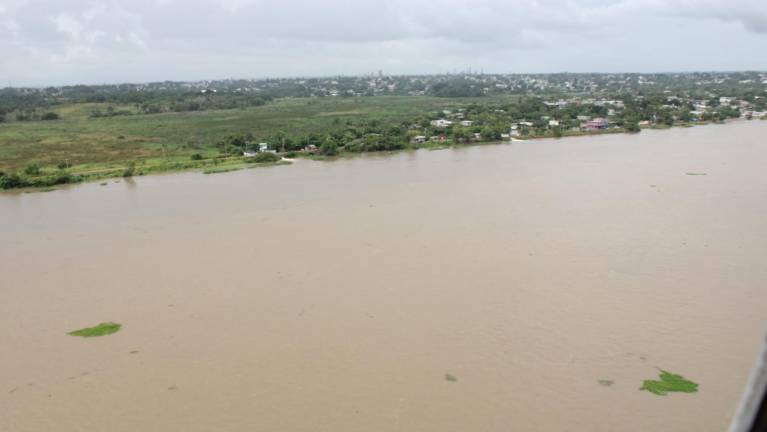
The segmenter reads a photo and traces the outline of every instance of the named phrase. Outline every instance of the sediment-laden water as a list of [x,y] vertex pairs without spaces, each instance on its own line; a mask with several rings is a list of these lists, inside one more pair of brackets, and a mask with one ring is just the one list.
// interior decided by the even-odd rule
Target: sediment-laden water
[[[1,195],[0,203],[0,431],[292,431],[724,431],[734,411],[767,326],[767,121],[626,134],[358,157],[330,162],[299,161],[292,165],[205,176],[198,173],[144,177],[106,185],[88,184],[46,193]],[[698,382],[700,391],[659,396],[639,390],[644,379],[657,379],[659,367]],[[97,338],[75,338],[65,333],[109,321],[123,324],[120,332]]]

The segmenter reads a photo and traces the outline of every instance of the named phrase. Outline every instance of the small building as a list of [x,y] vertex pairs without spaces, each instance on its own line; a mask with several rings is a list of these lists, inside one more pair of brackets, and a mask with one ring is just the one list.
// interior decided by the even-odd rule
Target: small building
[[482,137],[481,133],[474,133],[473,135],[473,139],[477,140],[481,140],[482,138]]
[[446,128],[451,126],[453,122],[445,119],[439,119],[437,120],[433,120],[430,122],[431,126],[438,128]]
[[595,119],[588,121],[584,124],[585,129],[589,130],[593,130],[606,129],[609,127],[609,123],[606,119],[602,118],[595,118]]
[[426,142],[427,138],[426,136],[416,136],[412,138],[412,142],[418,144],[422,144]]
[[639,128],[640,127],[649,127],[651,126],[651,122],[648,120],[643,120],[638,123]]
[[469,120],[464,120],[460,122],[460,125],[463,126],[468,127],[473,125],[473,121]]
[[262,152],[266,152],[268,149],[268,143],[267,143],[261,142],[263,143],[259,143],[259,151]]
[[304,151],[308,153],[317,153],[319,150],[317,146],[312,144],[305,146]]
[[548,121],[549,128],[550,127],[556,127],[560,126],[560,124],[559,120],[552,119]]
[[257,151],[253,150],[247,150],[243,152],[243,156],[246,157],[255,157],[258,153]]

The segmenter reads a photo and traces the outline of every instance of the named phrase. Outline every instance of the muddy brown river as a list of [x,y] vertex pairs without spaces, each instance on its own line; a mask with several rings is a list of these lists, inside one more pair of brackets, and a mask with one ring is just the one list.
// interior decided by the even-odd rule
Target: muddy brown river
[[[0,194],[0,432],[307,431],[724,431],[733,415],[767,326],[767,120],[731,124],[607,136],[574,138],[368,156],[328,162],[298,161],[292,165],[212,175],[196,173],[142,177],[105,186],[87,184],[46,193]],[[699,393],[659,396],[639,390],[643,380],[657,378],[660,367],[700,383]],[[121,332],[100,338],[74,338],[66,332],[106,321],[123,323]]]

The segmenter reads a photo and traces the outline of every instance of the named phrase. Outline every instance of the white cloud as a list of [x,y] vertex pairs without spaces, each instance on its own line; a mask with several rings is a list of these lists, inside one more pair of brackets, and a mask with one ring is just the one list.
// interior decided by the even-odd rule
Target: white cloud
[[64,13],[49,17],[49,19],[56,27],[58,31],[68,36],[73,40],[79,40],[83,28],[79,21],[68,14]]
[[95,82],[291,75],[355,74],[384,69],[391,73],[437,72],[468,67],[502,72],[703,69],[767,69],[767,57],[753,54],[767,42],[767,0],[534,0],[175,0],[0,0],[0,83],[9,79],[36,84],[88,81]]

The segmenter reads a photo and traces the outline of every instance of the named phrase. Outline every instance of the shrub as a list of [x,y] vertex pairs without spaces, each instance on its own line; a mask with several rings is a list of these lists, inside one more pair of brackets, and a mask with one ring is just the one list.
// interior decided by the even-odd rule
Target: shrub
[[58,114],[54,112],[47,112],[41,116],[41,120],[49,121],[50,120],[56,120],[60,118]]
[[299,153],[295,151],[290,151],[284,154],[286,155],[283,155],[287,158],[295,158],[299,156]]
[[196,153],[191,155],[191,160],[195,160],[195,161],[204,159],[203,158],[203,157],[200,153]]
[[135,162],[131,161],[132,162],[129,162],[124,172],[123,173],[123,177],[131,177],[134,175],[135,171]]
[[12,173],[14,174],[7,175],[0,177],[0,188],[5,189],[21,188],[22,187],[28,186],[28,182],[16,173]]
[[64,172],[56,175],[52,180],[53,184],[65,184],[72,183],[75,179],[75,177],[74,177],[68,173]]
[[259,153],[254,157],[252,158],[253,162],[260,163],[271,163],[276,162],[280,160],[280,157],[273,153],[267,152],[263,152],[265,153]]
[[34,163],[30,164],[28,164],[24,169],[24,173],[28,175],[37,175],[41,174],[41,170],[39,165]]

